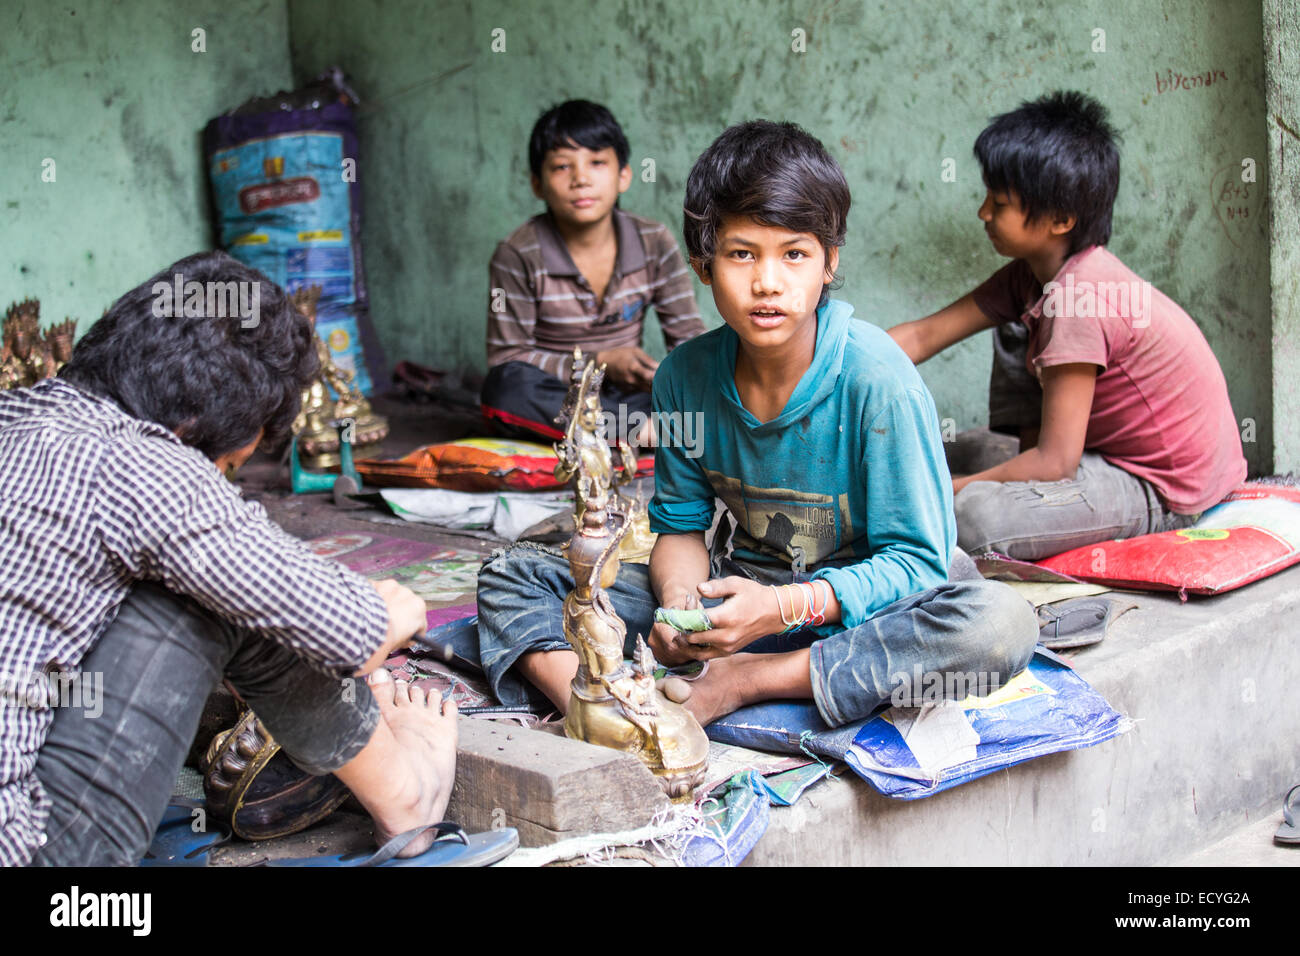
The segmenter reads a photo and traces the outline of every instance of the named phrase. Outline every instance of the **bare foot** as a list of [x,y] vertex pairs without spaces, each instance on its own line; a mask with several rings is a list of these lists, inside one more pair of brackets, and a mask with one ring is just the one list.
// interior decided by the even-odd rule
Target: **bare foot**
[[562,715],[566,715],[570,699],[572,682],[578,670],[578,655],[570,650],[529,652],[521,656],[516,665],[520,673],[543,692]]
[[683,703],[688,700],[692,692],[691,684],[677,675],[661,679],[655,686],[670,700],[676,703]]
[[[369,676],[368,682],[399,753],[398,764],[387,769],[394,777],[405,778],[404,798],[398,806],[372,813],[376,829],[376,839],[380,846],[398,834],[420,826],[442,821],[454,782],[458,735],[456,704],[450,700],[443,704],[439,695],[428,696],[417,685],[394,681],[385,668],[381,667]],[[429,831],[419,836],[399,852],[400,857],[414,856],[426,851],[437,836],[437,832]]]
[[740,653],[729,657],[712,659],[706,672],[693,681],[678,681],[671,691],[665,686],[665,695],[675,700],[674,694],[686,693],[680,702],[704,726],[757,699],[753,695],[753,683],[748,678],[750,669],[763,655]]

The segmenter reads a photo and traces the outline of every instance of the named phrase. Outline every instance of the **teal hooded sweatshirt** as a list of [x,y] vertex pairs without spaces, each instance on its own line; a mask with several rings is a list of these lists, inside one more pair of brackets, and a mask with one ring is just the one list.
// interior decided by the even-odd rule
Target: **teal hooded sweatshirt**
[[656,451],[655,494],[649,508],[651,529],[660,535],[709,529],[719,498],[735,520],[734,558],[751,562],[803,567],[832,586],[842,606],[842,623],[829,631],[852,628],[897,600],[945,582],[956,541],[951,485],[933,399],[910,360],[885,331],[852,318],[852,306],[832,299],[818,310],[814,356],[781,414],[762,424],[740,402],[734,378],[739,337],[726,325],[676,347],[660,365],[653,382],[652,403],[660,444]]

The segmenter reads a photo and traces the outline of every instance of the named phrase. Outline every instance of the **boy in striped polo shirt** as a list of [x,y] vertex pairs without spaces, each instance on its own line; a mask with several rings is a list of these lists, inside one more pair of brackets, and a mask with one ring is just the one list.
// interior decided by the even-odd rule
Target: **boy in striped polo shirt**
[[[507,436],[549,440],[562,437],[554,421],[568,388],[568,368],[575,345],[607,366],[603,404],[624,430],[626,423],[649,420],[650,384],[658,363],[641,348],[645,311],[655,308],[669,350],[704,331],[695,301],[689,272],[672,235],[662,224],[623,212],[615,205],[632,181],[628,143],[617,121],[604,106],[576,99],[548,110],[534,125],[529,148],[532,190],[548,210],[530,219],[499,244],[491,260],[487,339],[488,372],[481,394],[483,412]],[[630,441],[649,435],[619,434]]]

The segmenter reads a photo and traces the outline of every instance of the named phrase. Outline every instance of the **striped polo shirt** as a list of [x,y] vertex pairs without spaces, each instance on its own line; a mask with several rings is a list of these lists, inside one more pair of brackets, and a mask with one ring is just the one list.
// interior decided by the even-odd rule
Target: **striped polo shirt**
[[318,671],[341,677],[352,674],[381,646],[389,625],[386,604],[372,585],[340,564],[317,556],[273,523],[260,504],[246,501],[210,460],[161,425],[130,417],[115,403],[57,378],[26,389],[0,391],[0,865],[26,864],[40,845],[51,805],[33,770],[55,715],[50,700],[40,697],[41,679],[53,670],[73,674],[113,619],[134,582],[149,579],[190,598],[227,621],[289,648]]
[[617,260],[602,302],[597,302],[594,292],[573,261],[548,212],[533,217],[498,245],[490,264],[490,289],[487,325],[487,355],[489,368],[513,361],[524,361],[566,381],[574,346],[587,352],[641,345],[646,308],[655,308],[668,350],[705,331],[695,303],[690,273],[671,234],[662,224],[615,209],[612,214],[618,242]]

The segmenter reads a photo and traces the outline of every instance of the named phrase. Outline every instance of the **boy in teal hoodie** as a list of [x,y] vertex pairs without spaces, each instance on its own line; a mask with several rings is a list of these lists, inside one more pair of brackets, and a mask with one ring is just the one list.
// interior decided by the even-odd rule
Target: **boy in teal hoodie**
[[[683,442],[661,427],[650,521],[658,538],[648,566],[625,565],[609,595],[632,640],[643,633],[661,664],[711,661],[707,673],[692,683],[685,704],[704,725],[750,703],[777,698],[812,699],[831,727],[863,718],[884,704],[920,705],[923,687],[956,693],[973,678],[985,693],[1002,685],[1028,663],[1038,632],[1031,608],[1008,587],[980,579],[948,580],[956,539],[951,490],[933,400],[910,361],[883,330],[853,319],[850,305],[829,299],[851,199],[842,172],[818,141],[793,124],[755,121],[730,128],[699,158],[688,179],[684,233],[692,265],[712,294],[726,325],[681,345],[659,366],[651,399],[661,422],[701,424],[703,441]],[[481,662],[501,700],[516,704],[529,693],[520,676],[564,711],[578,660],[562,637],[561,601],[572,585],[562,558],[533,547],[517,547],[486,563],[479,580]],[[656,606],[684,609],[705,605],[712,629],[687,633],[653,621]],[[719,499],[735,529],[730,555],[722,531],[705,544]]]

